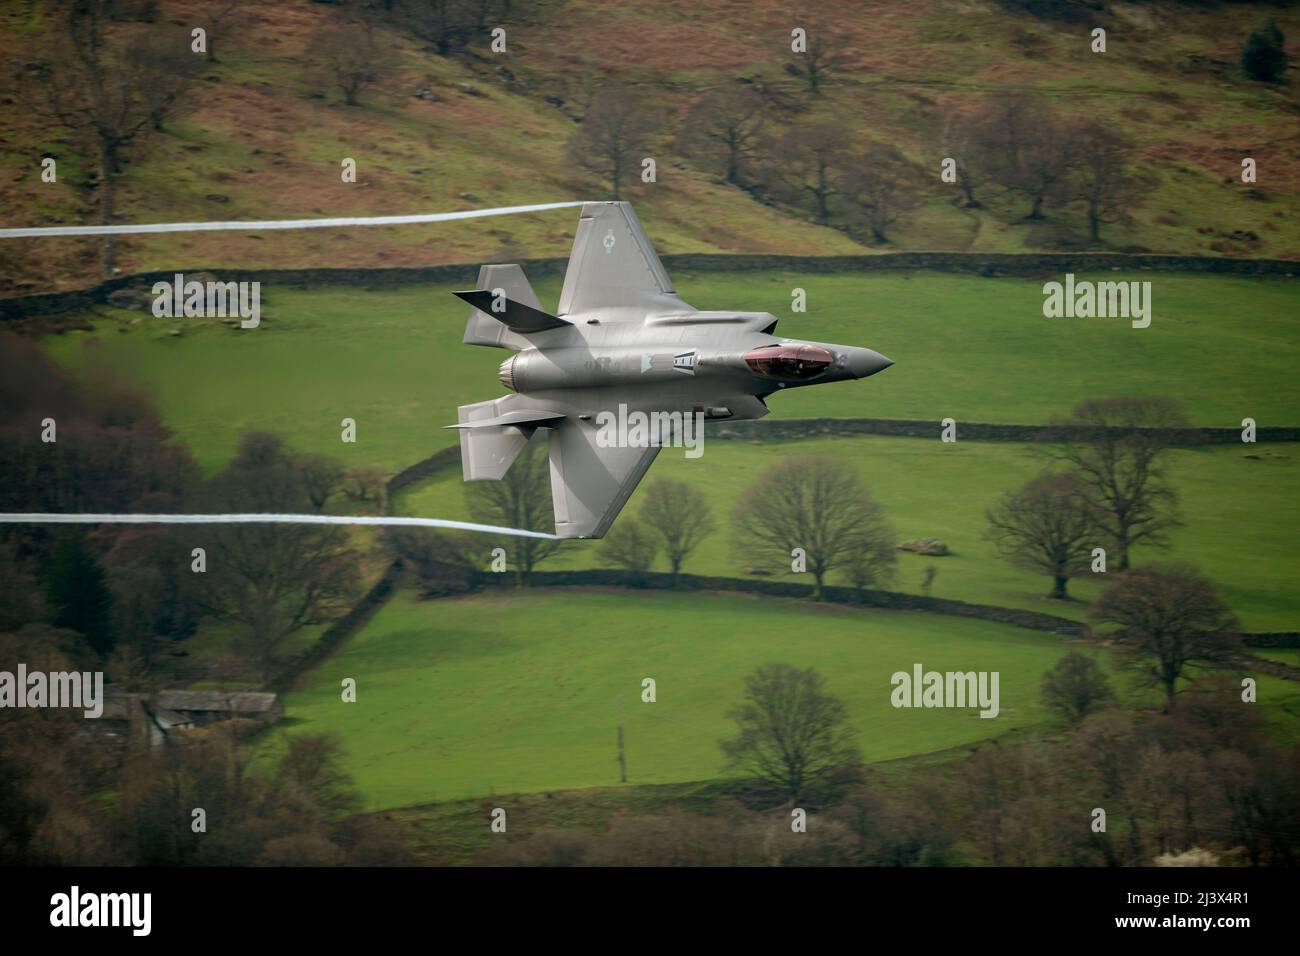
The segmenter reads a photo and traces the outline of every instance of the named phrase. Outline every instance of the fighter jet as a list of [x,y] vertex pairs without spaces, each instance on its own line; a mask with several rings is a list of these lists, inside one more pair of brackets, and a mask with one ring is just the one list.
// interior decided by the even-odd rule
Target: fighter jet
[[625,421],[635,412],[653,421],[710,421],[756,419],[767,414],[766,397],[786,389],[864,378],[893,365],[892,360],[868,348],[776,337],[777,317],[768,313],[697,310],[680,299],[629,202],[584,203],[556,315],[545,313],[519,265],[482,265],[476,290],[453,293],[472,305],[463,343],[516,350],[500,367],[499,381],[514,394],[458,408],[460,439],[464,481],[501,480],[534,434],[543,429],[547,437],[556,536],[563,538],[600,538],[604,536],[663,446],[674,439],[665,429],[651,430],[642,441],[613,444],[597,423],[616,413]]

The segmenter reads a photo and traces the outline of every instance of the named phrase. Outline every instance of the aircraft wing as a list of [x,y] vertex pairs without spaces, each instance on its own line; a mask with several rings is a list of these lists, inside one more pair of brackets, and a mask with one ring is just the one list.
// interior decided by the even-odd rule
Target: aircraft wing
[[630,204],[625,202],[585,203],[582,210],[557,312],[559,316],[603,309],[635,309],[644,312],[670,312],[690,308],[678,298],[670,280]]
[[551,431],[549,438],[549,456],[556,535],[566,538],[602,538],[658,454],[660,447],[600,447],[596,442],[597,430],[589,421],[568,419]]

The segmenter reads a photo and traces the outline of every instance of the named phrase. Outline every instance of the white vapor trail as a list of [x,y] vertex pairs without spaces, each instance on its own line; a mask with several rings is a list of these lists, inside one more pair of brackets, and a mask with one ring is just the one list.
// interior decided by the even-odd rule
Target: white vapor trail
[[230,221],[80,226],[61,226],[0,229],[0,238],[20,238],[27,237],[217,231],[241,231],[416,224],[544,211],[585,205],[585,200],[415,215],[248,221]]
[[29,524],[277,524],[366,525],[433,527],[552,540],[557,536],[541,532],[441,519],[397,516],[387,517],[257,513],[230,514],[101,514],[0,513],[0,523]]

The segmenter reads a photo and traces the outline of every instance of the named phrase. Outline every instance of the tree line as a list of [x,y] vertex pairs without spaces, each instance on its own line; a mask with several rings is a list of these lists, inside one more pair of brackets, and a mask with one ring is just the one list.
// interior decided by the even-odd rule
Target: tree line
[[[258,683],[272,676],[296,638],[346,612],[359,595],[363,557],[349,531],[338,526],[286,525],[130,525],[68,526],[0,525],[0,631],[57,629],[75,632],[112,679],[131,689],[152,687],[187,666],[187,642],[205,620],[229,628],[231,646],[212,664],[219,679]],[[277,435],[255,432],[244,433],[230,462],[206,481],[186,447],[174,438],[149,400],[93,364],[84,384],[73,381],[29,339],[5,333],[0,339],[0,508],[10,512],[91,513],[322,513],[336,502],[357,512],[383,511],[384,476],[373,468],[348,469],[327,456],[294,452]],[[37,423],[52,421],[51,442]]]
[[[296,637],[349,609],[358,591],[362,555],[345,529],[339,527],[110,525],[92,527],[0,524],[0,659],[42,671],[104,671],[108,682],[122,690],[153,691],[193,672],[191,640],[204,623],[226,629],[230,644],[219,656],[208,658],[201,675],[226,686],[255,686],[273,673]],[[243,720],[187,732],[185,745],[147,752],[113,746],[105,734],[88,734],[80,712],[58,709],[0,708],[0,862],[11,865],[337,864],[401,862],[404,852],[382,821],[360,817],[361,796],[344,771],[338,741],[320,736],[294,736],[279,755],[261,755],[250,739],[261,725]],[[320,512],[340,498],[355,511],[379,509],[383,485],[368,468],[350,472],[328,457],[295,453],[273,434],[244,434],[232,461],[206,482],[188,449],[170,434],[153,404],[94,363],[81,382],[69,378],[32,340],[4,333],[0,346],[0,511],[146,513],[248,511]],[[195,830],[195,807],[205,810],[207,830]]]
[[[1295,866],[1300,848],[1300,748],[1272,742],[1267,719],[1241,701],[1233,680],[1211,676],[1187,691],[1185,705],[1174,715],[1119,707],[1104,672],[1089,655],[1071,650],[1044,677],[1040,693],[1059,721],[1047,733],[1016,741],[989,741],[940,766],[918,764],[885,774],[864,765],[844,707],[816,672],[779,663],[762,666],[744,681],[741,702],[730,711],[737,734],[721,742],[722,757],[733,776],[710,794],[718,806],[706,815],[676,804],[612,818],[600,828],[552,827],[495,845],[477,858],[488,865],[687,866],[752,865],[826,866],[1146,866],[1217,865]],[[802,833],[792,825],[798,810],[807,814]]]

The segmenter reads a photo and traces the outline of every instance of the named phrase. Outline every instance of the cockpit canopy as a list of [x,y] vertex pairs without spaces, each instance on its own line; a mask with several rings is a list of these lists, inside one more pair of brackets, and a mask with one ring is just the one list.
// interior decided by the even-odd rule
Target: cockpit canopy
[[834,360],[833,354],[825,348],[804,344],[773,344],[758,347],[745,353],[744,360],[753,373],[763,377],[785,380],[806,380],[817,377],[829,369]]

